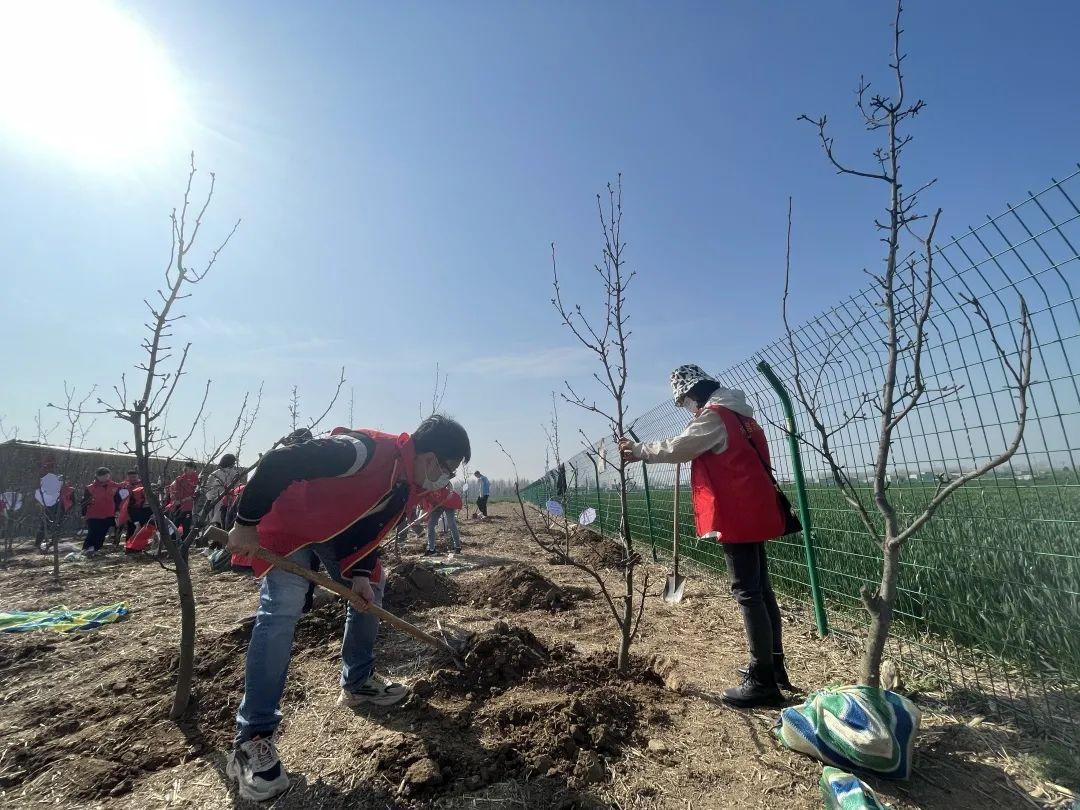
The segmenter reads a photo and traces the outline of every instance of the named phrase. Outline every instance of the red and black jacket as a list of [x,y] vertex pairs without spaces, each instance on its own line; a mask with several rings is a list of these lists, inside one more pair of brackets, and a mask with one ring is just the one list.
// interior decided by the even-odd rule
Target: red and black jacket
[[[408,434],[396,436],[375,431],[337,428],[329,438],[313,440],[275,449],[264,456],[241,494],[237,506],[236,522],[241,525],[257,525],[261,546],[284,556],[312,543],[328,544],[344,575],[358,572],[379,580],[379,544],[406,511],[417,503],[420,493],[411,482],[415,449]],[[253,566],[256,574],[263,575],[270,567],[256,558]]]

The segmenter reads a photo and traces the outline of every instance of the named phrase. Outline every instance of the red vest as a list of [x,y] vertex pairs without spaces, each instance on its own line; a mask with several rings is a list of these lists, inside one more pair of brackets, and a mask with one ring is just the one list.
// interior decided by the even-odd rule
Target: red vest
[[[355,563],[376,549],[404,512],[416,504],[421,493],[411,484],[415,450],[408,433],[397,436],[369,430],[348,431],[365,435],[375,442],[375,454],[360,471],[350,476],[295,481],[275,500],[270,511],[258,524],[260,545],[284,557],[307,545],[329,541],[362,519],[400,483],[410,486],[408,501],[392,515],[387,515],[382,530],[339,561],[342,574],[346,575]],[[262,576],[271,566],[255,558],[252,565],[256,575]],[[335,435],[346,431],[334,430]]]
[[170,487],[171,504],[182,513],[192,511],[194,506],[194,496],[199,483],[199,474],[193,471],[184,473],[174,480]]
[[96,480],[87,485],[86,489],[91,498],[84,517],[91,519],[112,518],[116,513],[115,497],[120,487],[118,483],[111,480],[101,483]]
[[695,458],[691,464],[691,485],[697,532],[700,537],[714,532],[721,543],[759,542],[783,536],[785,520],[780,508],[776,489],[762,462],[769,463],[769,452],[766,438],[760,425],[753,418],[737,416],[732,410],[719,405],[705,406],[720,416],[727,431],[727,447],[721,454],[707,452]]
[[145,501],[145,496],[143,486],[140,480],[133,482],[126,479],[120,483],[122,489],[126,489],[133,501],[132,506],[137,508],[143,505]]
[[455,511],[463,508],[463,502],[460,494],[449,487],[433,492],[426,493],[420,497],[420,504],[422,511],[429,512],[436,508],[442,507],[446,509]]
[[118,525],[124,525],[132,520],[130,510],[143,508],[146,504],[146,498],[144,489],[140,484],[132,486],[129,482],[125,482],[125,486],[130,487],[129,495],[122,501],[117,519]]

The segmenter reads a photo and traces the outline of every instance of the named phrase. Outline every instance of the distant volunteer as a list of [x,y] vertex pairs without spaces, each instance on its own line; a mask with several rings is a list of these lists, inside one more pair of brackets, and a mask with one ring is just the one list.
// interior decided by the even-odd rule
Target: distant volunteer
[[120,524],[125,527],[125,541],[129,541],[136,531],[136,526],[147,526],[152,515],[152,509],[149,504],[137,470],[128,470],[120,492],[121,496],[124,500],[121,506]]
[[237,457],[231,453],[226,453],[221,457],[217,469],[209,476],[206,489],[206,508],[210,509],[209,523],[221,527],[226,527],[228,514],[232,505],[234,489],[242,477],[243,471],[237,465]]
[[724,700],[735,707],[745,708],[776,703],[783,699],[778,687],[792,688],[785,669],[780,611],[769,578],[765,542],[785,535],[789,520],[785,512],[786,499],[780,493],[771,470],[766,437],[742,391],[725,388],[697,365],[683,365],[673,370],[670,380],[675,404],[687,410],[692,420],[680,435],[660,441],[640,443],[623,438],[619,446],[624,460],[657,463],[690,463],[692,501],[698,537],[717,540],[723,547],[734,597],[741,608],[750,650],[750,661],[739,686],[724,691]]
[[170,505],[171,518],[181,531],[180,539],[183,540],[192,529],[192,521],[195,499],[199,485],[198,465],[193,461],[188,460],[185,464],[183,473],[170,484],[168,490]]
[[484,520],[488,519],[487,505],[490,494],[490,480],[478,470],[473,474],[479,483],[479,492],[476,503],[478,511]]
[[441,518],[445,516],[451,539],[451,551],[458,554],[461,550],[461,541],[455,512],[463,507],[463,502],[460,494],[448,486],[425,497],[421,500],[421,509],[427,513],[427,544],[424,554],[431,555],[436,553],[436,528]]
[[85,556],[92,556],[100,550],[109,531],[115,524],[115,518],[120,505],[119,484],[111,479],[111,471],[105,467],[99,467],[96,471],[94,480],[84,488],[81,504],[81,514],[85,518],[87,533],[84,541],[83,552]]

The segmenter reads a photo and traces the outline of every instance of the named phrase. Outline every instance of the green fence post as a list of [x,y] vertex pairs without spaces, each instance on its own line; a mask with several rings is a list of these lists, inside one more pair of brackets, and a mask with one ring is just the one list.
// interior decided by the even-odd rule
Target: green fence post
[[597,521],[600,532],[598,533],[603,534],[603,515],[599,475],[599,468],[597,460],[592,453],[586,452],[587,456],[593,464],[595,477],[597,508]]
[[818,580],[811,518],[799,446],[799,435],[789,394],[782,382],[766,361],[760,361],[757,366],[758,371],[766,378],[779,397],[785,414],[788,440],[801,523],[803,527],[803,541],[817,628],[819,636],[823,637],[829,633],[828,624],[822,594]]
[[[642,462],[643,481],[647,514],[647,518],[648,530],[652,548],[652,554],[654,561],[657,561],[656,541],[651,506],[651,498],[649,482],[647,471],[647,464]],[[627,433],[637,442],[641,441],[631,427]]]
[[579,511],[580,500],[578,482],[578,473],[576,467],[572,467],[573,473],[573,498],[574,504],[573,511],[576,515]]

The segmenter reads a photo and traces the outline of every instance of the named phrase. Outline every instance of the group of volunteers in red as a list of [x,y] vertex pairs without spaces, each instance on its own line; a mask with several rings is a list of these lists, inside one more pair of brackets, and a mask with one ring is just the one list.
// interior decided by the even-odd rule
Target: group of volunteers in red
[[[247,570],[260,579],[260,597],[246,654],[245,689],[236,714],[236,734],[226,770],[244,798],[264,802],[286,791],[290,782],[274,745],[297,621],[311,606],[313,590],[305,578],[270,565],[252,552],[260,547],[337,580],[361,597],[347,606],[338,704],[353,709],[397,704],[409,695],[408,688],[375,673],[375,646],[380,622],[366,605],[381,606],[386,580],[379,549],[390,538],[402,539],[408,527],[427,518],[427,554],[435,554],[435,528],[445,521],[453,554],[462,551],[455,513],[463,507],[462,495],[450,485],[458,468],[472,459],[469,435],[456,420],[434,413],[408,435],[339,426],[322,438],[303,428],[285,437],[248,472],[228,453],[202,482],[196,462],[187,462],[182,473],[160,491],[167,531],[187,546],[197,541],[195,528],[214,524],[228,531],[228,546],[210,555],[212,570]],[[790,508],[773,475],[765,435],[742,391],[726,388],[696,365],[683,365],[670,374],[674,403],[688,411],[690,421],[679,435],[652,443],[620,439],[622,462],[689,464],[697,537],[720,543],[725,555],[733,593],[743,615],[750,655],[739,685],[724,692],[725,702],[742,708],[779,703],[782,689],[793,690],[785,669],[780,612],[769,578],[765,543],[792,531]],[[112,528],[125,528],[127,552],[146,550],[158,529],[145,484],[134,469],[117,482],[104,466],[85,487],[80,504],[87,528],[83,554],[93,557]],[[487,521],[488,479],[477,471],[476,519]]]

